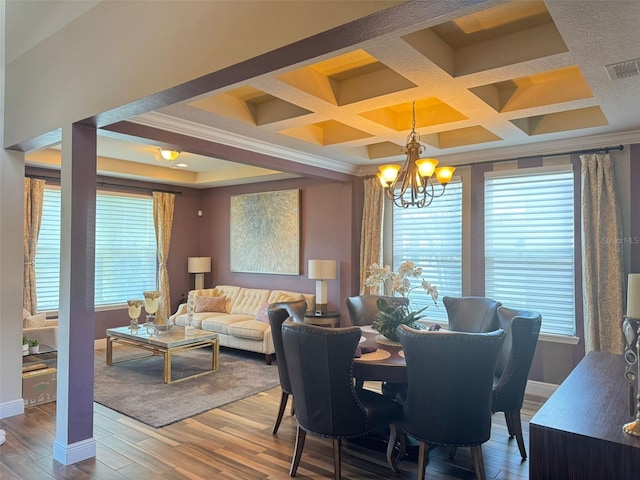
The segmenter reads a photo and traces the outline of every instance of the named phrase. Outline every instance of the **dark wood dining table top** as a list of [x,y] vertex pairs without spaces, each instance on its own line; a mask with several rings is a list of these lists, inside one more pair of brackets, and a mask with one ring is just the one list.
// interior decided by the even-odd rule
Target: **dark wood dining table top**
[[406,364],[401,346],[383,344],[379,343],[374,339],[380,334],[369,326],[361,326],[362,336],[360,345],[367,347],[375,346],[377,348],[374,352],[362,354],[360,358],[354,358],[353,375],[357,380],[366,381],[384,381],[398,383],[407,383]]

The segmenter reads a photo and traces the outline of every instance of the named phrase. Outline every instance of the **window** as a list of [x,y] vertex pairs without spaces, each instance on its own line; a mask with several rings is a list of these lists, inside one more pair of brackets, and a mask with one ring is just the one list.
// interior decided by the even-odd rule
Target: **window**
[[545,333],[567,335],[575,335],[574,262],[574,181],[571,166],[557,169],[541,171],[495,172],[486,175],[485,182],[485,296],[500,300],[504,305],[532,309],[540,312],[543,320],[542,329]]
[[[151,197],[98,192],[96,200],[95,295],[95,306],[101,306],[125,303],[129,298],[141,298],[143,291],[156,289],[156,245],[153,218],[153,201]],[[44,192],[43,214],[37,248],[35,265],[38,311],[58,311],[59,291],[60,243],[60,216],[61,194],[60,189],[47,187]]]
[[441,300],[443,296],[461,296],[462,292],[462,182],[450,182],[447,187],[445,195],[434,200],[429,207],[421,208],[404,208],[393,206],[393,268],[396,273],[400,264],[405,261],[412,261],[419,267],[423,267],[423,278],[437,285],[440,297],[436,309],[430,296],[421,288],[415,289],[411,294],[410,298],[415,308],[420,308],[429,305],[425,313],[428,320],[447,322],[446,311]]

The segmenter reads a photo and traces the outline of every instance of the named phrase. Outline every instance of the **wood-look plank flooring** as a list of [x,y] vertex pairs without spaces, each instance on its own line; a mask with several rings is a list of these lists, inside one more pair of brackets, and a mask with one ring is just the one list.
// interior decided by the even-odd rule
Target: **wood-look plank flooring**
[[[97,442],[97,457],[66,467],[52,460],[52,448],[55,437],[55,403],[28,408],[24,414],[0,420],[0,428],[6,429],[6,443],[0,447],[0,480],[84,479],[111,480],[123,479],[148,480],[167,479],[278,480],[287,478],[294,445],[296,425],[295,418],[286,414],[276,437],[271,434],[280,396],[280,388],[275,388],[156,430],[99,404],[94,404],[94,437]],[[487,478],[503,480],[512,479],[528,479],[528,461],[522,462],[514,439],[509,440],[503,414],[493,415],[491,439],[482,446]],[[400,463],[402,472],[395,474],[389,469],[382,453],[343,441],[342,469],[343,479],[415,479],[417,465],[408,458]],[[301,479],[333,479],[332,442],[308,435],[297,477]],[[426,478],[436,480],[474,479],[472,461],[468,449],[460,448],[452,461],[444,449],[431,450]],[[541,404],[541,399],[527,399],[522,415],[525,440],[528,446],[528,421]]]

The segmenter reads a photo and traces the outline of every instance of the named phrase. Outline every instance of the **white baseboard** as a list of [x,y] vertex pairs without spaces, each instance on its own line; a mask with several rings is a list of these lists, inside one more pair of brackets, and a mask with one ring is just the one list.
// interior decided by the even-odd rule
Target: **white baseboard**
[[0,403],[0,419],[6,418],[22,414],[24,413],[24,400],[22,398],[11,401]]
[[96,441],[93,437],[70,445],[65,445],[57,441],[54,441],[53,450],[53,459],[64,465],[71,465],[96,456]]
[[525,394],[533,395],[547,399],[553,394],[558,387],[558,385],[554,384],[536,381],[529,380],[525,390]]

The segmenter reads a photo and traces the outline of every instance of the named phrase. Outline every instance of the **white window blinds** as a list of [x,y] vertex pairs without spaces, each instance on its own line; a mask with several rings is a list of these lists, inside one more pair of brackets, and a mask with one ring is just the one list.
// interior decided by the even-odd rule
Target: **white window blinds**
[[[156,289],[156,245],[153,218],[153,201],[151,197],[117,194],[110,194],[99,192],[96,199],[95,306],[101,306],[125,303],[127,299],[142,298],[142,291]],[[35,262],[38,311],[58,311],[59,293],[60,243],[60,189],[46,187],[44,194],[43,214]]]
[[[462,182],[456,181],[449,184],[444,195],[434,200],[429,207],[421,208],[409,208],[393,207],[393,268],[396,273],[400,264],[405,261],[412,261],[419,267],[423,268],[423,278],[437,285],[439,292],[438,307],[435,307],[432,300],[420,286],[410,294],[412,308],[420,308],[429,305],[424,317],[429,320],[447,322],[447,315],[442,300],[442,296],[461,296],[462,292]],[[414,286],[419,286],[417,279]]]
[[574,260],[574,180],[571,166],[545,172],[493,172],[485,177],[485,296],[501,301],[505,306],[540,311],[543,320],[542,331],[549,334],[575,335]]

